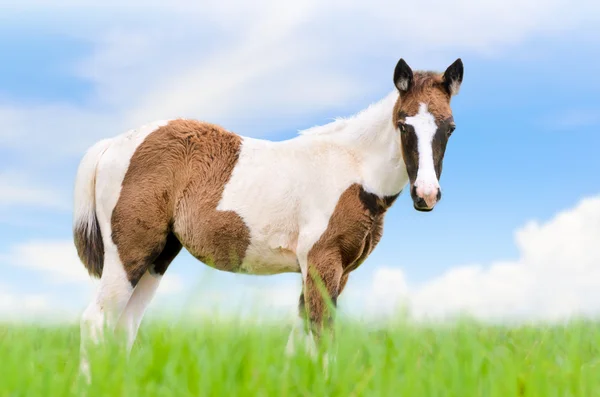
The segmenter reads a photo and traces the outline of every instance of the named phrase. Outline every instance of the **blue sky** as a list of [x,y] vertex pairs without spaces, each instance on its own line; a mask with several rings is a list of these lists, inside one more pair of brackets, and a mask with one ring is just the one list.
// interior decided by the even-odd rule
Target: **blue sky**
[[[1,6],[0,51],[5,61],[0,64],[0,284],[0,295],[7,302],[22,302],[23,310],[36,312],[63,306],[75,312],[85,306],[94,287],[87,282],[70,243],[72,186],[77,164],[84,150],[95,141],[162,117],[187,116],[216,122],[243,135],[279,140],[295,136],[296,131],[356,113],[393,90],[392,75],[397,59],[403,56],[414,69],[443,69],[460,56],[466,67],[461,93],[453,100],[454,117],[458,127],[448,147],[441,182],[445,197],[433,212],[424,215],[413,210],[408,194],[402,196],[387,215],[383,240],[369,259],[351,277],[349,298],[343,303],[349,312],[362,295],[373,296],[383,278],[386,297],[414,299],[417,310],[427,314],[435,304],[459,296],[456,308],[484,314],[488,308],[482,304],[480,286],[498,282],[504,286],[486,300],[510,317],[515,293],[510,279],[494,280],[492,268],[500,262],[534,279],[564,265],[544,256],[542,247],[573,239],[575,245],[563,246],[564,262],[579,261],[592,275],[600,265],[600,255],[594,246],[577,244],[579,231],[600,233],[598,203],[591,201],[593,217],[579,203],[600,197],[600,134],[600,79],[595,68],[600,57],[599,7],[582,2],[578,8],[565,1],[464,1],[453,7],[434,1],[392,9],[375,1],[370,6],[300,2],[288,10],[266,0],[250,8],[238,3],[235,14],[224,4],[175,2],[171,8],[152,8],[133,1],[127,6],[109,2],[101,7],[91,2],[65,3],[60,11],[35,1]],[[291,275],[256,279],[211,271],[185,253],[172,264],[162,297],[175,301],[199,290],[194,281],[210,276],[213,296],[230,282],[238,288],[262,292],[258,305],[295,303],[300,281]],[[600,311],[600,307],[579,297],[559,315]],[[522,296],[522,305],[545,315],[552,302],[537,307],[532,296]],[[455,287],[453,276],[479,265],[479,272]],[[539,229],[525,231],[522,240],[539,248],[520,243],[518,231],[534,220]],[[568,295],[582,288],[574,280],[564,290]],[[576,221],[561,221],[557,214],[566,210]],[[538,256],[548,263],[548,272],[536,265]],[[0,312],[10,314],[13,304],[6,304]],[[569,230],[569,225],[583,223],[584,227]],[[542,277],[535,287],[544,290]]]

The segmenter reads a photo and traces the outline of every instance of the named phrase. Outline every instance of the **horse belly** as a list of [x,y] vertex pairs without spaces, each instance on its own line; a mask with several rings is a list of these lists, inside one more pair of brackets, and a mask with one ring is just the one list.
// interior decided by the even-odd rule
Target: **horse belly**
[[270,229],[270,233],[264,233],[269,227],[264,227],[261,233],[255,233],[248,248],[240,269],[241,272],[249,274],[274,274],[300,271],[295,251],[297,243],[297,235],[294,233],[287,233],[282,230],[275,231]]
[[295,272],[300,272],[300,270],[295,253],[289,250],[283,248],[277,249],[261,249],[256,247],[252,247],[248,251],[244,260],[240,268],[241,273],[260,275],[266,275]]

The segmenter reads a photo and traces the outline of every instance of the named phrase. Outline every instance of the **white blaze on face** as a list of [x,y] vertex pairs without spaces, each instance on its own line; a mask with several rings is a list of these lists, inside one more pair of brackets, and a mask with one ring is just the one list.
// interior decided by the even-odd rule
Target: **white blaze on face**
[[426,104],[420,103],[419,112],[414,116],[405,118],[405,123],[413,126],[417,137],[419,160],[417,176],[414,185],[418,196],[424,199],[428,207],[433,207],[437,200],[437,195],[440,188],[438,179],[435,171],[432,146],[432,142],[437,130],[434,116],[429,112]]

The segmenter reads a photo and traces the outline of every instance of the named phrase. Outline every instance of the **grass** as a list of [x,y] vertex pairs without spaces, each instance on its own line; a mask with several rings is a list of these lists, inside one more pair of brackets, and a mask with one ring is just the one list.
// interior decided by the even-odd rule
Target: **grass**
[[533,396],[537,397],[568,396],[600,396],[600,329],[597,323],[579,321],[561,325],[539,327],[527,326],[512,328],[485,326],[466,321],[447,326],[432,326],[404,324],[375,328],[347,321],[339,323],[335,346],[337,360],[329,365],[328,377],[324,376],[322,362],[315,362],[302,352],[289,360],[283,353],[289,331],[289,327],[248,325],[232,321],[205,322],[189,325],[145,322],[128,361],[113,342],[92,354],[94,384],[89,388],[77,378],[79,335],[76,326],[46,327],[26,325],[0,325],[0,396],[60,396],[64,395],[107,396],[392,396],[502,396]]

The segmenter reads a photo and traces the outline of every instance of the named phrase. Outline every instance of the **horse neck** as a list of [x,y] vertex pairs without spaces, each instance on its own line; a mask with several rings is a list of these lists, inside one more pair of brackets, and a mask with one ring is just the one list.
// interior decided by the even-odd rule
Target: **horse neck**
[[390,196],[399,193],[409,180],[407,174],[401,151],[399,134],[392,122],[393,107],[398,97],[398,93],[391,93],[380,101],[370,106],[353,117],[336,121],[326,126],[316,127],[315,131],[307,133],[318,139],[322,139],[351,151],[359,161],[360,177],[364,189],[380,196]]

